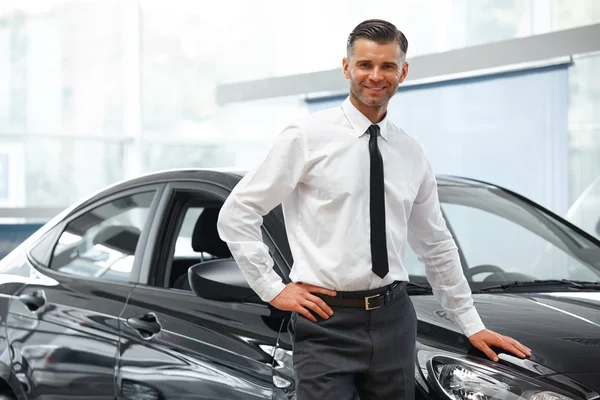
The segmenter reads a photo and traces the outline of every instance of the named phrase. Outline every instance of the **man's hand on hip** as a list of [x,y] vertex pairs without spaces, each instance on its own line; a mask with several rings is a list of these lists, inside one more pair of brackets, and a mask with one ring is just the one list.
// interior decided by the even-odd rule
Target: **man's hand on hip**
[[489,358],[495,362],[498,362],[498,355],[489,347],[493,346],[510,352],[520,358],[523,358],[531,356],[531,350],[514,339],[510,337],[501,335],[491,330],[484,329],[484,330],[478,332],[469,337],[469,339],[473,346],[485,353]]
[[333,310],[319,297],[312,293],[317,293],[335,297],[336,292],[328,289],[308,284],[300,283],[288,283],[285,287],[270,303],[275,307],[281,310],[288,311],[293,311],[297,312],[313,322],[317,321],[315,317],[311,314],[310,309],[323,318],[327,319],[333,314]]

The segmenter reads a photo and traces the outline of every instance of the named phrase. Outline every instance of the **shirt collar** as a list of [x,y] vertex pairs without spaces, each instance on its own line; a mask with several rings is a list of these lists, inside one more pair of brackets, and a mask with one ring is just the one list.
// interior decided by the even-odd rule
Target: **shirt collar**
[[[359,137],[366,133],[372,122],[353,105],[348,96],[342,104],[342,109],[344,113],[350,122],[356,135]],[[388,115],[387,112],[385,118],[377,124],[380,128],[380,133],[382,137],[386,140],[388,140]]]

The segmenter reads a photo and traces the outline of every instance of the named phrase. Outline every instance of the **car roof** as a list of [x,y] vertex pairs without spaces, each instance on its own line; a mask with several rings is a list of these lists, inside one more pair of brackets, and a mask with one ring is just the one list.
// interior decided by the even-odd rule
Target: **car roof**
[[[221,168],[187,168],[163,170],[151,172],[140,176],[122,181],[110,187],[117,191],[136,186],[157,183],[187,180],[199,180],[200,178],[197,173],[203,171],[210,171],[230,174],[242,178],[248,171],[243,169],[219,167]],[[497,188],[499,187],[488,182],[470,178],[452,175],[445,175],[441,174],[436,176],[437,183],[441,186],[460,186],[483,187],[492,187]]]
[[[217,174],[222,173],[240,179],[247,173],[247,170],[236,168],[219,167],[217,168],[182,168],[156,171],[144,174],[137,177],[123,180],[115,183],[98,191],[80,203],[71,208],[71,212],[76,210],[100,198],[129,189],[141,186],[171,182],[184,181],[205,181],[207,176],[199,172],[213,172]],[[436,175],[438,186],[454,186],[492,188],[501,188],[490,183],[464,177],[449,175]]]

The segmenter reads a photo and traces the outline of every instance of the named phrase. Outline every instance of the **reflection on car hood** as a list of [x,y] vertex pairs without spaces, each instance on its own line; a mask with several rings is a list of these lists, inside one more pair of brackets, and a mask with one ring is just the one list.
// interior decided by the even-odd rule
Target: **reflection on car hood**
[[[600,292],[559,293],[501,294],[477,294],[473,296],[476,307],[486,327],[499,333],[513,337],[531,349],[533,354],[531,360],[549,369],[570,377],[595,390],[600,392]],[[444,341],[444,345],[464,350],[465,340],[457,326],[451,321],[433,296],[413,296],[412,298],[419,320],[419,339],[425,341]]]

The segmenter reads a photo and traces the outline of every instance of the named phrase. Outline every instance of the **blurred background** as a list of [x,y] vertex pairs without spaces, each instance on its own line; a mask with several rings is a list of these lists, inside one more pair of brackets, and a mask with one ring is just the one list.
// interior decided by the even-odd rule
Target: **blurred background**
[[425,144],[437,174],[459,175],[489,181],[521,193],[596,234],[589,223],[600,217],[600,34],[600,0],[379,0],[370,4],[354,0],[307,0],[300,2],[273,0],[231,0],[226,2],[175,0],[3,0],[0,4],[0,254],[59,211],[110,184],[156,170],[192,167],[221,167],[250,168],[263,155],[273,137],[293,118],[341,102],[348,91],[340,69],[348,33],[365,18],[384,18],[396,24],[408,37],[409,78],[389,105],[392,121]]

